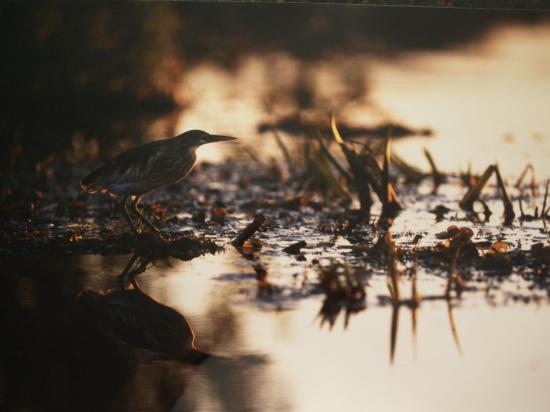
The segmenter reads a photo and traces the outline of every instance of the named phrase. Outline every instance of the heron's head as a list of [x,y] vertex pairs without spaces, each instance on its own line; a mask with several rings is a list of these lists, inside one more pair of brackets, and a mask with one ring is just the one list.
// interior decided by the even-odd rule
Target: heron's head
[[224,141],[236,140],[235,137],[220,135],[213,135],[201,130],[190,130],[179,136],[182,137],[193,146],[199,147],[204,144],[217,142]]

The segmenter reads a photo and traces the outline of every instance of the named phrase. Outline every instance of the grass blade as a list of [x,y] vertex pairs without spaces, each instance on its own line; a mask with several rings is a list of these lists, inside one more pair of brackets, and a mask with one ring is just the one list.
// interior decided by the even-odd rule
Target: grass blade
[[495,171],[497,178],[498,185],[501,191],[502,198],[504,206],[504,225],[511,225],[515,216],[513,205],[511,201],[507,192],[506,187],[500,173],[498,166],[495,166]]
[[275,138],[277,144],[282,153],[288,168],[289,174],[290,176],[294,176],[294,169],[292,160],[287,148],[277,131],[274,129],[272,129],[273,134]]
[[464,210],[471,212],[473,212],[473,206],[474,202],[478,199],[482,190],[491,176],[494,171],[495,166],[490,164],[475,185],[473,185],[463,197],[459,203],[459,206]]
[[424,148],[423,152],[429,163],[431,168],[434,186],[434,192],[436,191],[439,186],[444,180],[444,175],[440,173],[431,154],[428,150],[429,149]]

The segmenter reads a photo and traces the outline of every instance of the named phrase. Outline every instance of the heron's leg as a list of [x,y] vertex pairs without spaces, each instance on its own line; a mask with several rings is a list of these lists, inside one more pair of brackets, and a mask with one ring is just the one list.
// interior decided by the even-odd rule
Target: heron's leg
[[137,284],[136,276],[146,271],[148,265],[149,265],[150,261],[148,258],[142,257],[140,260],[139,267],[132,271],[128,273],[128,278],[134,289],[141,290],[138,283]]
[[139,196],[134,199],[133,204],[133,209],[134,211],[145,224],[151,229],[157,232],[157,233],[161,233],[161,230],[156,226],[148,219],[145,216],[140,210],[139,211],[138,204],[139,200],[140,202],[141,196]]
[[134,234],[137,236],[138,232],[129,214],[127,207],[127,200],[129,197],[129,195],[125,195],[122,199],[120,203],[120,206],[123,214],[127,221],[127,222],[131,229]]
[[135,254],[133,254],[122,272],[117,276],[120,288],[123,290],[125,289],[124,286],[124,278],[127,276],[130,269],[132,267],[138,256]]
[[[144,272],[147,268],[150,262],[150,259],[144,257],[140,257],[134,253],[126,265],[123,271],[117,277],[121,290],[125,290],[124,283],[124,278],[127,277],[131,285],[136,289],[140,289],[136,279],[136,276]],[[139,263],[137,268],[130,270],[138,258],[139,258]]]

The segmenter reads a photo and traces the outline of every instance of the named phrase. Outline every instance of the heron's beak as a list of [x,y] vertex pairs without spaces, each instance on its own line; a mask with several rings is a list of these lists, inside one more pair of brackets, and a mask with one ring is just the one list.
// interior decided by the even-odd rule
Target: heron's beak
[[236,140],[236,138],[235,137],[219,135],[209,135],[208,137],[208,141],[209,143],[223,141],[227,141]]

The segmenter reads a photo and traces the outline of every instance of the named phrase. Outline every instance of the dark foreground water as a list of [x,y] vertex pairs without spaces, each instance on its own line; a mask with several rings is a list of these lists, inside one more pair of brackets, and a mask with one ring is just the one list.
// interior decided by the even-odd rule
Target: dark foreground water
[[[222,254],[198,258],[191,262],[171,261],[157,262],[138,278],[143,292],[184,315],[195,332],[198,347],[217,355],[197,366],[136,347],[113,335],[106,323],[91,315],[74,299],[83,288],[102,290],[117,287],[116,275],[123,270],[129,256],[106,257],[94,255],[49,259],[3,259],[2,296],[4,335],[2,339],[2,401],[8,410],[129,410],[267,411],[276,410],[314,411],[325,410],[445,410],[545,411],[550,399],[544,385],[550,376],[549,338],[550,307],[545,303],[501,302],[495,307],[483,291],[450,306],[445,302],[424,302],[416,312],[416,336],[412,330],[412,313],[406,306],[396,311],[391,305],[378,305],[376,294],[387,294],[384,277],[371,277],[366,309],[351,317],[346,328],[342,312],[332,327],[318,315],[323,304],[323,295],[299,296],[303,288],[289,285],[295,295],[273,301],[257,298],[255,275],[231,248]],[[444,288],[444,280],[423,275],[421,284],[424,290]],[[391,328],[397,331],[394,361],[390,362]],[[523,288],[521,279],[511,278],[506,285],[513,292]],[[299,278],[309,271],[305,265],[294,265]]]

